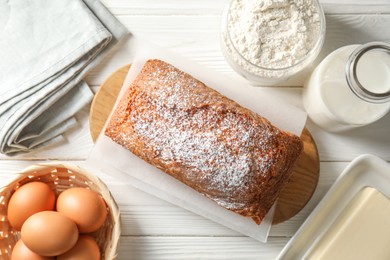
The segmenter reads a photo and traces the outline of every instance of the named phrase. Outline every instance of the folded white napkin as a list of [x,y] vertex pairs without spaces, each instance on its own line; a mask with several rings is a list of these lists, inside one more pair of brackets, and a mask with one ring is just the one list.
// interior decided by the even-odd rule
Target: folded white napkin
[[91,101],[93,94],[88,86],[82,79],[90,68],[102,60],[103,54],[123,37],[127,32],[126,28],[97,0],[7,0],[0,0],[0,152],[11,155],[20,152],[26,152],[41,145],[59,141],[65,131],[76,124],[74,114]]

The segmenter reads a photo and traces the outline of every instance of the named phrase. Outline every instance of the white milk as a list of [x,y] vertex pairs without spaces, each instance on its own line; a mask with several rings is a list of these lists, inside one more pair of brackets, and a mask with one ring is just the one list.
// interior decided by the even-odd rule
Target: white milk
[[[369,124],[384,116],[390,110],[390,102],[378,103],[373,103],[363,100],[353,93],[346,80],[346,67],[347,61],[352,52],[361,45],[351,45],[340,48],[329,55],[319,64],[310,77],[305,85],[303,96],[304,105],[310,118],[321,127],[330,131],[341,131]],[[390,55],[382,50],[376,49],[365,52],[358,61],[356,68],[356,74],[357,78],[364,88],[375,93],[385,93],[390,91]]]

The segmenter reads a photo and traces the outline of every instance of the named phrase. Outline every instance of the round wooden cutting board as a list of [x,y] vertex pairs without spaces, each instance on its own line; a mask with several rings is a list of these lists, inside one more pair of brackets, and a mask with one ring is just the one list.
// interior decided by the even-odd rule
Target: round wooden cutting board
[[124,81],[130,68],[130,65],[126,65],[116,71],[107,78],[100,87],[95,95],[91,105],[90,113],[89,118],[90,127],[90,131],[93,141],[95,142],[100,133],[104,126],[106,121],[110,114],[114,106]]
[[[304,150],[296,164],[291,177],[283,189],[277,203],[273,220],[273,224],[277,224],[285,221],[296,215],[306,204],[314,193],[319,177],[319,157],[317,148],[313,138],[308,130],[305,128],[301,136],[304,143]],[[90,115],[90,131],[94,142],[99,135],[115,103],[123,83],[127,75],[130,64],[119,69],[109,76],[99,89],[95,96],[91,106]]]

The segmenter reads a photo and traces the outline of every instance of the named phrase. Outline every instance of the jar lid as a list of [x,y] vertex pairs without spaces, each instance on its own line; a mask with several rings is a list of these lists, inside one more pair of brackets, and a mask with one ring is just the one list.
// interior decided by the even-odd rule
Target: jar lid
[[359,47],[350,55],[346,65],[346,79],[350,88],[356,96],[368,102],[375,103],[385,103],[390,101],[390,44],[381,42],[370,42]]

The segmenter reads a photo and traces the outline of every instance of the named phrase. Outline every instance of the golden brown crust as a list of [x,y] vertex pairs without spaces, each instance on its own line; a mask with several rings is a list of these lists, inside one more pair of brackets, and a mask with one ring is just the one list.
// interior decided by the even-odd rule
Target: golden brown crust
[[294,164],[304,147],[299,137],[283,131],[274,126],[266,119],[231,100],[205,85],[188,74],[160,60],[148,60],[128,89],[115,110],[105,131],[106,135],[141,158],[213,200],[221,206],[252,219],[259,224],[276,200],[284,183],[288,180]]

